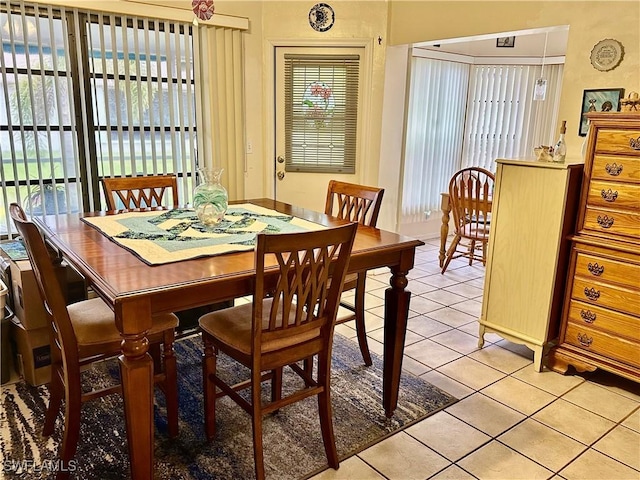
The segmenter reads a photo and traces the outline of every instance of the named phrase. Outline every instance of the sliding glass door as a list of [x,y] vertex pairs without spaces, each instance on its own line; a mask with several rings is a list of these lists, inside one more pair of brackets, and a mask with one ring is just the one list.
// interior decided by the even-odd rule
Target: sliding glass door
[[0,30],[2,41],[2,55],[0,59],[0,102],[5,106],[0,111],[0,182],[2,186],[0,201],[0,237],[12,236],[12,226],[8,220],[8,205],[17,201],[32,215],[98,210],[104,206],[99,179],[103,177],[174,173],[180,177],[180,203],[188,203],[196,169],[195,140],[194,41],[190,24],[110,15],[99,15],[77,10],[3,1],[0,5]]

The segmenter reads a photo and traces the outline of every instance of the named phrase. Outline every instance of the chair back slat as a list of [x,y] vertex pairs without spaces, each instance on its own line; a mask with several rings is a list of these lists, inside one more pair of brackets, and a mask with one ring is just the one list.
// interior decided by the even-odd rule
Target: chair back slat
[[327,196],[325,206],[325,213],[339,218],[369,226],[376,226],[384,191],[385,189],[331,180],[328,187]]
[[[303,337],[307,339],[322,337],[328,341],[336,315],[342,286],[357,227],[356,222],[344,226],[317,231],[279,235],[258,234],[256,249],[256,285],[254,294],[253,315],[254,349],[261,349],[264,343],[280,341],[282,345],[287,345],[287,339]],[[275,289],[266,289],[265,276],[272,275],[274,262],[277,267]],[[268,312],[263,312],[263,308],[268,308]]]
[[16,227],[21,236],[30,261],[39,292],[50,321],[54,339],[52,355],[61,355],[68,359],[67,363],[77,365],[78,359],[78,353],[77,340],[67,311],[66,300],[51,257],[40,231],[34,223],[28,220],[22,208],[14,202],[10,207],[10,213]]
[[163,209],[162,204],[165,194],[171,193],[173,207],[178,208],[177,183],[177,177],[174,175],[152,175],[154,176],[110,178],[104,178],[102,179],[108,210],[114,210],[119,209],[118,200],[121,202],[124,209],[137,209],[152,208]]
[[449,182],[449,192],[451,208],[453,215],[456,233],[465,238],[476,240],[485,240],[489,236],[494,176],[491,172],[481,168],[471,167],[456,172]]

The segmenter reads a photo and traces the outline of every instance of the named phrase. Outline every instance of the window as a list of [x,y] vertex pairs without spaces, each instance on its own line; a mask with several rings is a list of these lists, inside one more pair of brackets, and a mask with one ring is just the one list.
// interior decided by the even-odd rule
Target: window
[[542,76],[542,67],[538,65],[469,65],[463,63],[413,56],[411,66],[411,78],[405,147],[401,223],[416,223],[425,221],[425,214],[439,209],[441,193],[447,190],[449,181],[455,171],[475,165],[495,172],[495,158],[531,157],[535,146],[542,144],[550,145],[554,138],[563,69],[563,65],[545,65],[544,75],[548,85],[545,101],[533,101],[535,81]]
[[541,65],[478,65],[472,67],[470,80],[464,140],[464,147],[460,168],[478,166],[495,172],[495,158],[524,158],[533,156],[533,148],[541,144],[551,145],[554,140],[557,110],[563,69],[563,65],[546,65],[544,75],[547,79],[548,88],[545,101],[533,101],[535,83],[541,76]]
[[[178,173],[182,180],[190,179],[195,143],[195,125],[192,43],[188,27],[171,23],[144,20],[126,21],[113,15],[108,17],[92,16],[92,21],[88,26],[89,78],[90,90],[93,96],[93,125],[97,160],[96,169],[100,177],[145,175],[155,173]],[[179,190],[186,193],[192,190],[190,183]],[[112,54],[114,44],[118,49]]]
[[1,180],[3,194],[0,200],[0,236],[12,235],[7,206],[16,200],[32,215],[98,210],[103,204],[99,177],[175,173],[181,178],[181,203],[188,203],[195,171],[195,109],[193,40],[190,24],[108,15],[91,14],[74,9],[9,3],[0,4],[0,25],[3,53],[0,59],[0,99],[6,107],[0,112]]
[[409,98],[403,182],[402,211],[403,223],[424,221],[427,211],[438,208],[441,193],[448,185],[448,181],[456,170],[461,156],[467,93],[469,77],[469,65],[432,59],[414,58],[411,67],[412,71]]
[[285,147],[286,157],[285,170],[298,172],[355,173],[359,67],[360,59],[358,55],[290,55],[285,55]]

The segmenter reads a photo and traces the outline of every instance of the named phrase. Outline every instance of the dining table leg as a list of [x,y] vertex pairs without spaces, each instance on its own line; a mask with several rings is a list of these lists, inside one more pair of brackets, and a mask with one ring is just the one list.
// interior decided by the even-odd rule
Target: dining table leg
[[[384,350],[383,361],[383,406],[387,417],[391,418],[397,406],[401,373],[410,297],[410,292],[405,289],[408,283],[407,276],[408,268],[404,269],[400,266],[391,267],[392,276],[390,282],[391,288],[386,289],[385,294]],[[413,252],[410,259],[413,260]]]
[[441,210],[442,214],[441,221],[440,242],[439,257],[439,265],[441,269],[444,264],[446,253],[446,241],[448,236],[451,207],[449,200],[449,193],[441,193]]
[[[129,453],[130,467],[133,480],[149,480],[153,478],[154,464],[153,387],[153,361],[148,352],[149,344],[145,335],[147,330],[141,332],[127,333],[128,325],[119,319],[127,316],[123,311],[119,314],[116,308],[116,323],[123,337],[122,348],[122,353],[119,357],[125,416]],[[146,325],[141,326],[134,321],[132,327],[138,329]],[[151,316],[149,310],[148,314],[149,320],[147,329],[150,328]]]

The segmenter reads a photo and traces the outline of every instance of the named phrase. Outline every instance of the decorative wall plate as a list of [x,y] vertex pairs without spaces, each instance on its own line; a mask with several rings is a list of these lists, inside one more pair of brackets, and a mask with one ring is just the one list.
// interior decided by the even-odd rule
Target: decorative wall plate
[[613,69],[621,63],[624,53],[624,48],[619,41],[612,39],[604,39],[597,43],[592,49],[590,58],[592,66],[600,71],[608,71]]
[[312,7],[309,13],[309,23],[313,29],[320,32],[324,32],[328,30],[333,26],[335,19],[335,15],[331,6],[325,3],[318,3]]

